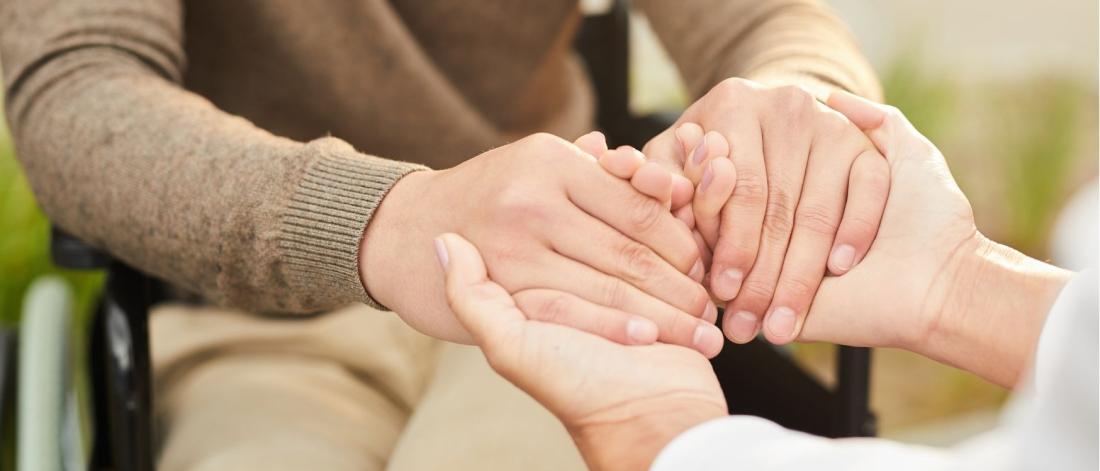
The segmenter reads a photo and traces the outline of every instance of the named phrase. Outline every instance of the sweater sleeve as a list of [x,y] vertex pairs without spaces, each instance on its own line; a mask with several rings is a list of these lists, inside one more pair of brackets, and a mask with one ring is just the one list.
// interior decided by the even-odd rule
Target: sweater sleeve
[[639,0],[638,4],[678,66],[693,97],[700,97],[721,80],[731,77],[741,77],[769,84],[793,84],[805,86],[821,99],[833,90],[842,89],[880,101],[883,94],[874,73],[844,24],[817,0],[701,0],[677,2],[658,0]]
[[183,65],[181,6],[178,0],[130,0],[71,2],[12,0],[0,3],[0,48],[7,98],[6,109],[17,153],[41,207],[55,224],[141,270],[198,293],[215,302],[262,312],[304,313],[325,310],[355,302],[372,302],[358,276],[358,254],[361,236],[380,200],[399,178],[421,166],[365,155],[331,136],[303,144],[273,135],[240,118],[226,113],[180,86]]

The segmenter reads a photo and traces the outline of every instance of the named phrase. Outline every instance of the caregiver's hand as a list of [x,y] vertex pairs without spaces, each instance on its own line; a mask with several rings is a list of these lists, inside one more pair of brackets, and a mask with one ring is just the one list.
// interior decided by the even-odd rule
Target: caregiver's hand
[[[458,319],[474,337],[493,369],[531,395],[557,416],[573,437],[592,470],[642,470],[647,468],[660,450],[677,435],[699,423],[728,414],[724,397],[709,362],[698,352],[673,345],[622,346],[585,332],[532,319],[522,305],[502,286],[492,281],[477,249],[469,242],[456,234],[446,234],[436,239],[438,255],[445,272],[447,298]],[[576,315],[598,317],[603,314],[593,305],[578,305]]]
[[441,233],[456,232],[480,246],[494,280],[506,289],[529,316],[590,331],[622,343],[651,343],[654,339],[653,323],[630,321],[640,315],[656,324],[660,341],[691,347],[713,357],[723,345],[720,331],[702,318],[714,319],[716,309],[699,281],[704,273],[697,247],[688,228],[670,214],[665,204],[632,188],[630,183],[604,172],[592,157],[573,144],[548,134],[537,134],[487,152],[448,170],[417,172],[402,178],[383,200],[366,233],[361,252],[360,273],[375,299],[394,310],[411,326],[432,336],[464,342],[469,337],[447,307],[437,266],[430,248],[432,238]]
[[844,93],[834,93],[827,103],[865,131],[889,162],[892,180],[888,201],[875,242],[859,265],[841,277],[829,277],[820,286],[799,340],[905,348],[974,373],[1007,387],[1014,384],[1030,358],[1046,315],[1069,273],[1029,258],[1009,248],[990,241],[977,230],[969,202],[955,182],[941,153],[895,108],[878,104]]
[[[707,194],[695,193],[694,221],[707,244],[713,248],[709,285],[713,296],[728,301],[723,324],[727,338],[739,343],[750,341],[761,329],[774,344],[794,341],[826,270],[841,275],[859,263],[875,236],[888,191],[889,173],[885,162],[867,138],[844,117],[815,100],[807,91],[795,86],[766,87],[744,79],[728,79],[716,86],[684,112],[677,124],[649,142],[643,151],[648,158],[665,163],[671,169],[680,168],[693,183],[701,185],[708,168],[728,157],[733,163],[717,170],[733,180],[732,197],[716,205],[698,205]],[[719,185],[710,185],[711,191],[720,192]]]

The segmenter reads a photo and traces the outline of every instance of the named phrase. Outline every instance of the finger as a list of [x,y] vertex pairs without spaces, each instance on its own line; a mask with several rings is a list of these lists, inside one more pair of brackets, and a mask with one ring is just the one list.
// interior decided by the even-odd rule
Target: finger
[[728,141],[719,133],[712,131],[704,135],[702,139],[690,155],[685,165],[684,174],[692,183],[698,185],[701,181],[702,176],[705,172],[706,166],[710,159],[728,156],[730,151]]
[[671,207],[671,201],[673,189],[673,177],[663,166],[651,162],[646,164],[643,154],[628,146],[622,146],[614,150],[607,151],[600,155],[598,161],[603,168],[617,177],[630,180],[633,187],[644,194],[659,200],[667,207]]
[[887,108],[883,105],[845,91],[838,91],[831,93],[825,104],[847,117],[855,125],[862,130],[866,131],[878,128],[882,125],[887,113]]
[[718,237],[714,246],[711,268],[711,291],[719,300],[732,300],[739,292],[745,276],[753,266],[757,256],[768,198],[769,184],[765,168],[760,125],[752,113],[728,116],[719,129],[731,148],[730,158],[736,170],[736,178],[732,196],[721,210]]
[[642,151],[648,161],[655,162],[663,166],[675,175],[672,204],[672,208],[679,208],[690,202],[693,189],[691,182],[679,177],[683,175],[684,160],[685,156],[681,145],[675,133],[677,128],[670,128],[655,137],[648,142]]
[[612,150],[607,150],[598,155],[598,161],[601,166],[612,175],[625,180],[630,180],[641,167],[645,164],[645,160],[642,154],[635,151],[631,148],[625,146]]
[[736,181],[736,170],[732,162],[726,158],[715,158],[709,162],[702,176],[692,205],[696,227],[708,246],[714,246],[717,242],[721,220],[721,211],[733,193]]
[[[812,148],[802,192],[798,202],[790,241],[771,303],[767,308],[762,324],[765,335],[773,344],[784,344],[795,339],[815,294],[825,274],[825,266],[841,220],[852,162],[860,151],[838,139],[844,137],[826,133],[816,137]],[[856,129],[851,129],[855,142],[866,142]]]
[[514,295],[515,302],[526,315],[528,319],[557,324],[573,328],[594,334],[624,345],[645,345],[655,343],[659,334],[657,325],[646,318],[596,304],[571,294],[549,289],[531,289],[518,292]]
[[579,148],[586,153],[594,157],[598,157],[608,150],[606,138],[600,131],[593,131],[578,138],[574,143]]
[[703,138],[705,131],[697,124],[693,122],[685,122],[675,127],[674,133],[679,147],[679,151],[682,156],[681,162],[686,166],[687,157],[691,155]]
[[505,347],[506,339],[513,337],[511,333],[522,329],[525,317],[506,290],[488,278],[486,267],[476,247],[457,234],[447,233],[435,239],[436,254],[445,272],[446,297],[449,305],[461,324],[473,335],[480,347],[490,346]]
[[847,200],[828,263],[829,271],[838,276],[846,273],[863,259],[875,239],[885,208],[890,188],[890,169],[884,157],[874,150],[867,150],[859,155],[853,164],[849,179]]
[[687,206],[691,202],[694,192],[694,186],[691,181],[681,174],[672,172],[672,182],[673,184],[671,204],[672,209],[679,209]]
[[622,279],[603,273],[590,266],[567,257],[548,252],[545,259],[537,261],[540,270],[514,273],[507,287],[511,293],[534,288],[544,288],[571,293],[590,302],[647,318],[658,326],[658,340],[695,349],[710,357],[717,354],[723,343],[722,334],[714,325],[646,293]]
[[680,221],[660,202],[637,191],[629,184],[605,172],[579,167],[566,182],[567,197],[581,210],[604,222],[628,237],[650,248],[682,273],[688,273],[699,260],[699,254],[688,228]]
[[697,317],[703,317],[716,310],[705,290],[696,280],[701,279],[706,267],[698,259],[687,275],[677,270],[650,248],[625,236],[601,221],[579,211],[564,224],[571,230],[557,232],[549,240],[550,248],[556,252],[630,284],[640,290],[682,311]]
[[[802,193],[802,184],[810,151],[810,139],[803,131],[787,129],[774,123],[767,123],[764,129],[764,150],[766,170],[768,181],[768,194],[758,253],[751,269],[744,278],[743,284],[732,304],[734,314],[739,318],[754,317],[760,320],[767,311],[780,276],[789,245],[794,225],[795,210]],[[726,329],[727,337],[736,342],[747,341],[732,329]],[[738,174],[742,170],[738,165]]]
[[692,205],[685,205],[679,208],[673,208],[673,213],[676,218],[685,224],[690,229],[695,229],[695,218]]
[[660,201],[667,207],[671,208],[672,180],[672,176],[668,171],[658,164],[650,162],[645,164],[635,173],[631,179],[632,186],[639,191],[644,194]]
[[939,152],[924,152],[935,147],[926,137],[919,133],[908,119],[895,107],[874,102],[847,92],[838,91],[831,94],[827,102],[828,106],[839,112],[866,133],[875,146],[891,166],[897,161],[911,155],[940,157]]
[[[711,259],[711,255],[709,247],[701,234],[698,230],[693,230],[692,235],[700,251],[702,264],[704,268],[710,265]],[[707,284],[702,285],[707,287]]]

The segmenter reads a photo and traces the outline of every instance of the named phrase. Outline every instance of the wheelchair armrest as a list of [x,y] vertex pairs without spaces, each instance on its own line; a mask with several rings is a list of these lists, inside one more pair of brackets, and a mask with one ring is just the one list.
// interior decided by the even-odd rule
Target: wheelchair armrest
[[77,270],[95,270],[108,268],[112,260],[109,254],[87,244],[73,236],[66,233],[56,226],[52,226],[51,231],[50,248],[51,258],[54,264],[63,268]]

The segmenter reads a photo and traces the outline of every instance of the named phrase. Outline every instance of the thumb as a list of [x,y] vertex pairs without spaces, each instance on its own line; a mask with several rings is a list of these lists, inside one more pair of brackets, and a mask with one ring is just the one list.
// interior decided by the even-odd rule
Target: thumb
[[608,146],[604,134],[598,131],[592,131],[578,138],[574,143],[577,146],[583,151],[597,159],[604,153],[608,151]]
[[673,183],[671,203],[671,209],[676,210],[691,202],[694,191],[694,185],[684,175],[684,152],[681,144],[674,132],[674,127],[670,127],[650,140],[645,146],[642,151],[648,161],[657,163],[668,170],[673,176]]
[[477,248],[471,243],[457,234],[447,233],[435,238],[435,247],[438,259],[445,272],[445,292],[448,303],[458,320],[473,336],[477,343],[487,355],[507,347],[505,339],[514,338],[514,331],[523,328],[526,318],[516,305],[513,299],[505,289],[489,279],[485,264]]
[[844,91],[838,91],[831,94],[827,101],[827,105],[847,117],[854,125],[863,130],[882,155],[892,164],[898,160],[913,154],[939,155],[934,145],[917,130],[903,113],[895,107],[874,102]]

